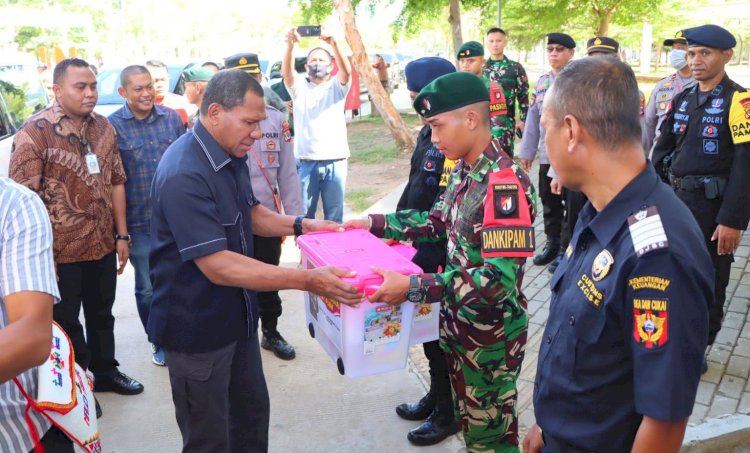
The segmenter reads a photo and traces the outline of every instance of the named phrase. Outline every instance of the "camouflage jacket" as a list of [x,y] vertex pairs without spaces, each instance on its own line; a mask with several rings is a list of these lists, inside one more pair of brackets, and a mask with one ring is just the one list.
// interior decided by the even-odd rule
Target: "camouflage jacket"
[[441,302],[441,338],[449,348],[470,350],[493,345],[499,341],[515,338],[526,329],[525,316],[525,305],[519,301],[521,272],[524,259],[504,258],[483,258],[481,252],[481,233],[489,174],[511,166],[525,190],[531,212],[532,224],[535,214],[536,192],[527,175],[502,151],[499,142],[493,139],[488,147],[472,166],[460,160],[451,175],[446,191],[429,212],[405,210],[386,215],[372,215],[372,233],[380,237],[418,242],[432,242],[447,238],[447,258],[444,273],[422,274],[423,287],[427,289],[427,302]]
[[493,118],[492,125],[493,136],[500,138],[504,136],[509,137],[512,147],[515,131],[515,120],[516,110],[519,110],[520,120],[525,122],[529,107],[529,85],[526,71],[520,63],[513,61],[504,56],[502,60],[487,59],[483,69],[483,77],[489,81],[494,81],[501,85],[504,93],[507,105],[507,116]]

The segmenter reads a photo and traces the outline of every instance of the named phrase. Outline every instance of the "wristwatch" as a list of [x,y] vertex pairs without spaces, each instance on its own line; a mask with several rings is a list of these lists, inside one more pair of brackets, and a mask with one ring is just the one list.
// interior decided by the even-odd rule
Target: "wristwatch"
[[406,294],[406,297],[409,302],[416,303],[420,303],[424,301],[426,296],[426,291],[421,286],[419,275],[415,274],[410,276],[409,288]]
[[302,223],[305,217],[303,216],[297,216],[294,221],[293,226],[294,235],[298,237],[299,236],[303,234]]
[[130,242],[131,238],[131,237],[129,234],[125,235],[114,234],[116,235],[114,237],[116,241],[121,240],[127,241]]

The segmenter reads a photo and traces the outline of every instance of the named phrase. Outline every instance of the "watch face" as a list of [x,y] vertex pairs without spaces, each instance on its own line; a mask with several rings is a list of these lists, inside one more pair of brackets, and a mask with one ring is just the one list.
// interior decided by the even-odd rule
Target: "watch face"
[[407,292],[407,299],[411,302],[416,303],[420,302],[424,300],[424,294],[419,290],[411,290]]

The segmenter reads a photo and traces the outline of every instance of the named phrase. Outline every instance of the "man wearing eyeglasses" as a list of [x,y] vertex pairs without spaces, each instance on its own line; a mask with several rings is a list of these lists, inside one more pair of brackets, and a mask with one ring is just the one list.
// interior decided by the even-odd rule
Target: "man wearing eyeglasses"
[[540,123],[542,105],[545,94],[552,84],[557,74],[574,56],[576,44],[572,37],[563,33],[549,33],[547,37],[547,54],[551,70],[539,77],[535,85],[527,116],[526,127],[526,134],[522,142],[519,156],[525,171],[529,172],[538,150],[539,153],[539,196],[543,205],[544,228],[547,242],[542,252],[534,257],[534,265],[545,265],[551,262],[560,252],[560,242],[564,212],[562,195],[553,193],[550,187],[552,179],[548,176],[550,165],[547,155],[543,129]]

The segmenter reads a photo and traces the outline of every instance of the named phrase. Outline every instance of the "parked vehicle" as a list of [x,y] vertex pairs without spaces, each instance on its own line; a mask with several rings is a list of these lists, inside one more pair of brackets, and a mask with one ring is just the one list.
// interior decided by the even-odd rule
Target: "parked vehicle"
[[39,78],[36,59],[30,55],[15,52],[0,55],[0,177],[7,177],[10,157],[14,135],[23,124],[27,118],[46,107],[49,101]]

